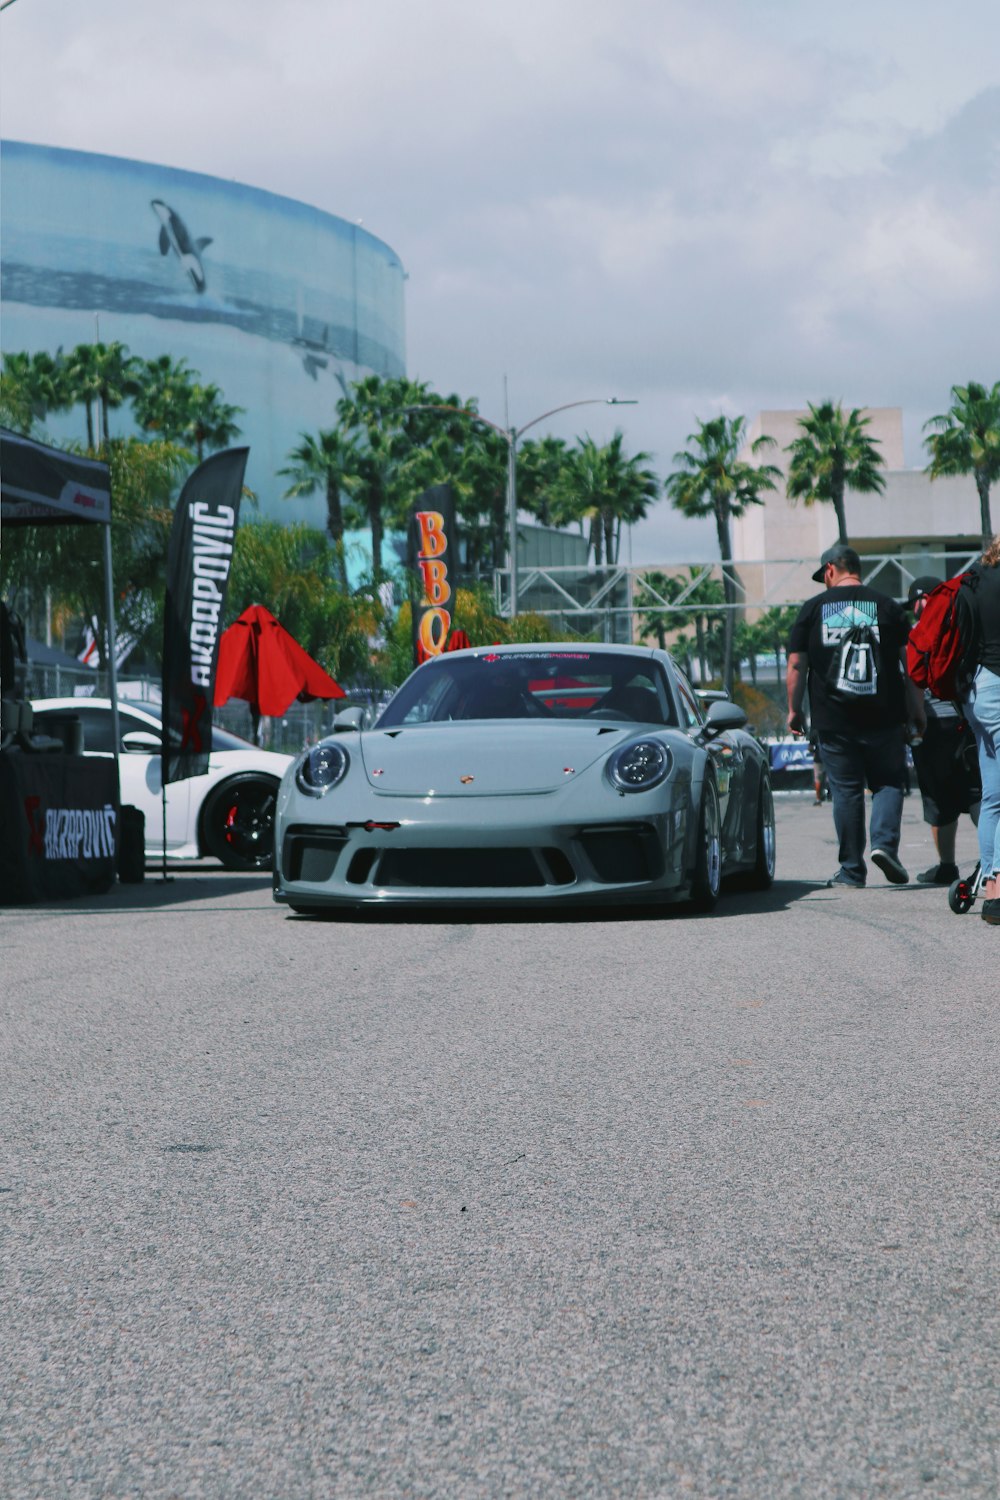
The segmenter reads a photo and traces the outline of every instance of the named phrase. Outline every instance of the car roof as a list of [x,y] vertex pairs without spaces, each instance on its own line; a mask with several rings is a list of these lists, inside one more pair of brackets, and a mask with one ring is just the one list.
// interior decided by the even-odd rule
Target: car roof
[[[111,713],[111,699],[107,697],[32,697],[31,706],[37,714],[45,714],[55,708],[60,712],[76,712],[82,708],[104,708]],[[118,713],[123,714],[141,714],[143,718],[148,718],[159,726],[159,703],[139,703],[131,697],[119,697],[118,702]]]
[[669,654],[645,645],[615,644],[595,642],[563,642],[550,642],[501,644],[468,647],[452,652],[445,652],[429,659],[424,665],[446,662],[450,658],[490,656],[523,656],[534,657],[541,654],[552,655],[564,654],[576,657],[583,655],[612,655],[650,659],[671,660]]
[[[94,707],[110,711],[112,701],[108,698],[85,696],[63,698],[37,699],[32,700],[32,706],[35,712],[56,710],[63,711],[74,711],[87,707]],[[133,700],[118,699],[119,712],[134,712],[149,717],[158,723],[158,705],[147,704]]]

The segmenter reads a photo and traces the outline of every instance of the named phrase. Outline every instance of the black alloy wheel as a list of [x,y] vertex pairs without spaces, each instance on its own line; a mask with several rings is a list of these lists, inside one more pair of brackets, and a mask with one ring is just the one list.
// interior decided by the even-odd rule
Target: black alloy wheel
[[241,871],[263,871],[272,868],[274,851],[274,820],[278,780],[248,771],[231,778],[214,789],[206,800],[202,815],[202,844],[205,852],[218,858],[227,869]]
[[769,776],[766,771],[762,771],[758,791],[756,815],[755,861],[745,880],[746,888],[756,890],[769,890],[773,884],[776,859],[776,826],[773,794]]
[[713,910],[717,902],[721,885],[722,852],[720,800],[714,776],[706,770],[699,814],[694,875],[691,888],[691,905],[695,911],[708,912]]

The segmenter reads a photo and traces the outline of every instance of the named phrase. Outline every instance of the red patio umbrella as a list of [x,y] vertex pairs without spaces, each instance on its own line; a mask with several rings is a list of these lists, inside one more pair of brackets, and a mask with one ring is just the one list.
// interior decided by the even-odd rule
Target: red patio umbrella
[[345,692],[327,672],[305,651],[265,607],[253,604],[221,635],[214,701],[217,707],[233,697],[245,700],[249,704],[255,723],[260,715],[281,716],[295,699],[303,702],[346,697]]

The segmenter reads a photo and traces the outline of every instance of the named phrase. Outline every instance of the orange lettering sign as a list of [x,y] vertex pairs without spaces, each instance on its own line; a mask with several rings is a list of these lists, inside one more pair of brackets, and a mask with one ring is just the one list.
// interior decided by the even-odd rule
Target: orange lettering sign
[[426,656],[436,656],[443,651],[451,621],[450,613],[439,606],[426,611],[421,617],[419,624],[419,644]]
[[444,562],[434,559],[428,560],[420,559],[419,564],[424,586],[424,602],[431,605],[438,606],[446,604],[450,598],[452,591],[447,580],[447,568]]
[[447,538],[444,531],[444,518],[441,513],[434,511],[416,512],[420,535],[420,546],[418,556],[422,558],[437,558],[447,549]]

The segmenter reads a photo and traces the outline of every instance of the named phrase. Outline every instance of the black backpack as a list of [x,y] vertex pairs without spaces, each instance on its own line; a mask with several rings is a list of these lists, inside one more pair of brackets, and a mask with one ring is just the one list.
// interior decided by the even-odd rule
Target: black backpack
[[825,677],[825,689],[828,697],[840,703],[856,703],[876,697],[881,664],[879,638],[869,624],[857,624],[846,631],[833,651]]

